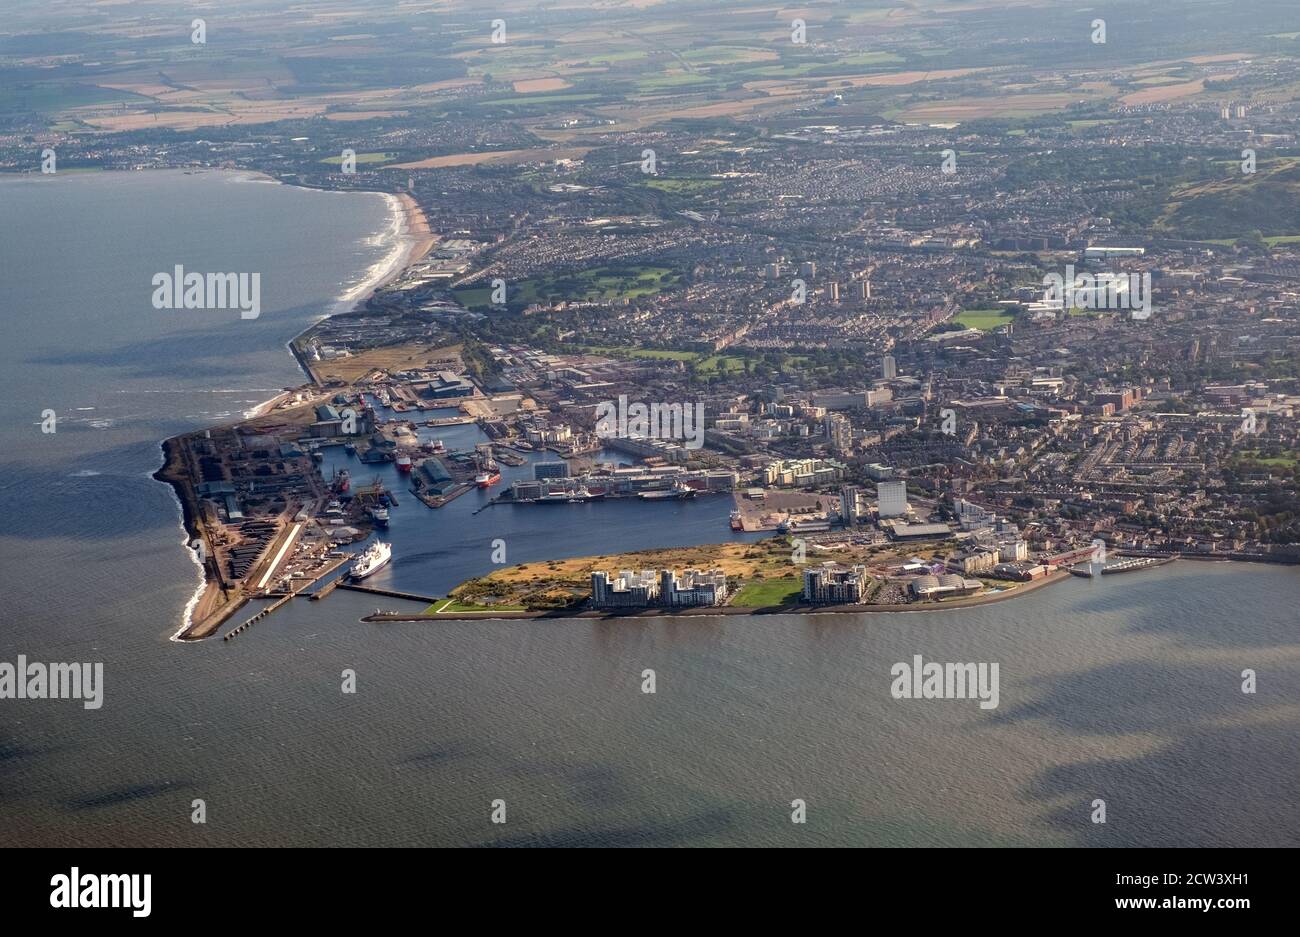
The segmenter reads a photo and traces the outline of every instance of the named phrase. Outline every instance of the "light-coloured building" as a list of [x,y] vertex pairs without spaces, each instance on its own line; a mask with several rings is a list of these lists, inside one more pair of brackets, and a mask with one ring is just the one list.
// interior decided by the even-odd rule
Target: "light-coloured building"
[[659,596],[661,604],[668,607],[718,606],[725,604],[728,593],[726,575],[720,568],[705,572],[694,569],[686,569],[680,577],[674,570],[660,570]]
[[857,565],[850,567],[828,562],[819,566],[805,568],[803,575],[803,597],[805,601],[817,604],[860,604],[865,595],[869,578],[864,565]]
[[841,500],[840,513],[841,519],[846,526],[854,526],[858,518],[858,507],[859,489],[851,485],[844,485],[841,489],[840,496]]
[[811,459],[781,460],[770,463],[765,470],[764,476],[766,485],[782,487],[809,487],[829,484],[840,481],[844,476],[845,468],[843,464],[831,460]]
[[998,549],[998,563],[1006,563],[1023,561],[1028,559],[1028,543],[1022,540],[999,544]]
[[621,571],[613,578],[604,571],[592,572],[592,605],[599,608],[693,607],[724,605],[727,599],[728,589],[725,573],[719,568],[706,572],[689,568],[679,576],[674,569]]
[[852,428],[849,420],[842,415],[837,413],[827,414],[823,422],[825,433],[831,449],[837,454],[846,453],[852,449]]
[[660,582],[654,570],[631,571],[625,569],[612,579],[603,571],[592,572],[592,604],[597,607],[607,608],[614,607],[647,607],[655,604],[659,596]]
[[909,510],[907,497],[906,480],[894,480],[878,482],[877,510],[879,518],[893,518],[907,515]]
[[999,561],[997,550],[976,550],[957,557],[956,561],[963,573],[967,575],[990,572]]

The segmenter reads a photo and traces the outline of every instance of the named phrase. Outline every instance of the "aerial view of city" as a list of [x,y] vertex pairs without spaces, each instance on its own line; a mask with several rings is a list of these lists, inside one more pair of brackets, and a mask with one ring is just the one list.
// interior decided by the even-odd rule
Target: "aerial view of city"
[[[1291,0],[813,0],[787,7],[750,0],[222,0],[9,0],[0,27],[0,308],[5,319],[0,579],[8,613],[0,634],[0,839],[12,846],[1261,847],[1300,846],[1300,7]],[[1182,899],[1231,909],[1244,891],[1184,883]],[[77,909],[77,871],[40,900]]]

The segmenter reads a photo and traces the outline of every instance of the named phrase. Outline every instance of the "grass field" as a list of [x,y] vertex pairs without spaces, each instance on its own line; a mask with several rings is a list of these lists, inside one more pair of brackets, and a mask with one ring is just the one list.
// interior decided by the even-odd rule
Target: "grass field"
[[452,613],[480,612],[482,613],[527,611],[523,606],[504,604],[500,605],[492,604],[481,605],[470,603],[464,603],[451,599],[439,599],[423,610],[420,614],[427,615],[443,612]]
[[[355,153],[355,160],[357,165],[377,164],[390,161],[396,157],[397,154],[373,152],[371,153]],[[342,161],[342,155],[337,155],[321,160],[322,163],[330,165],[339,165]]]
[[641,183],[647,187],[673,194],[686,194],[704,191],[720,186],[721,182],[717,180],[705,179],[671,178],[654,178]]
[[705,355],[700,352],[629,348],[621,348],[606,346],[585,346],[583,350],[589,353],[609,356],[667,360],[696,361],[698,373],[711,374],[721,372],[729,373],[743,371],[746,366],[747,358],[731,355]]
[[639,551],[631,553],[571,558],[500,568],[486,576],[469,580],[451,591],[462,604],[476,597],[500,604],[493,607],[503,610],[507,605],[523,605],[533,608],[551,608],[566,605],[590,595],[590,574],[596,570],[613,571],[624,569],[722,569],[730,579],[757,580],[756,585],[787,578],[791,570],[789,544],[783,539],[776,538],[756,543],[730,543]]
[[1002,309],[983,309],[981,310],[966,310],[955,317],[953,321],[969,328],[975,328],[985,331],[990,331],[1015,319],[1015,313]]
[[[1266,236],[1263,240],[1269,247],[1273,247],[1281,245],[1288,245],[1300,243],[1300,235],[1279,235],[1277,236]],[[1228,247],[1237,245],[1238,238],[1220,238],[1218,239],[1202,239],[1206,243],[1214,244]]]
[[1287,455],[1270,457],[1260,457],[1259,450],[1245,450],[1238,454],[1239,459],[1264,465],[1294,469],[1300,462],[1300,453],[1291,450]]
[[617,357],[629,357],[666,360],[678,360],[687,361],[699,359],[699,354],[695,352],[651,349],[622,348],[607,346],[585,346],[583,350],[589,353]]
[[355,382],[375,369],[396,370],[429,366],[446,361],[459,361],[461,345],[432,349],[423,341],[364,350],[348,357],[312,362],[312,369],[321,381],[339,380],[348,383]]
[[[576,273],[555,275],[525,280],[510,288],[506,298],[512,303],[528,303],[559,301],[607,302],[655,294],[675,284],[680,277],[668,267],[644,267],[620,268],[602,267]],[[467,308],[490,306],[491,291],[489,287],[455,290],[455,296]]]
[[760,608],[788,604],[798,600],[802,593],[802,582],[794,578],[779,578],[749,582],[736,593],[731,604],[744,608]]
[[732,356],[713,355],[699,360],[698,371],[703,374],[709,374],[721,371],[727,373],[743,371],[746,365],[746,359],[742,357]]

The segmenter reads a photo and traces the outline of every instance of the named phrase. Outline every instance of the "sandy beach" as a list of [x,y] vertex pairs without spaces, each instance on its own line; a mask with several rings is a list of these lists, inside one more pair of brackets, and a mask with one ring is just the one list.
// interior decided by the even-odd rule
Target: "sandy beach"
[[404,232],[412,241],[411,249],[403,264],[403,269],[423,259],[431,250],[438,239],[432,232],[426,215],[412,196],[406,193],[401,193],[397,197],[402,206],[404,225]]

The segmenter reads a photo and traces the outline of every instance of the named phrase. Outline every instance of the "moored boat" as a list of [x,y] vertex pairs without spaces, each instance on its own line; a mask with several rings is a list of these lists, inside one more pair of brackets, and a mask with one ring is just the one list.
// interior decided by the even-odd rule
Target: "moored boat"
[[391,561],[391,547],[388,543],[377,541],[356,557],[349,570],[349,574],[353,580],[362,580],[372,575]]
[[665,490],[640,492],[637,497],[647,500],[659,500],[672,499],[677,500],[694,498],[696,494],[695,489],[676,481],[669,489]]

